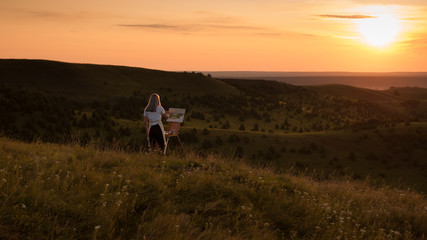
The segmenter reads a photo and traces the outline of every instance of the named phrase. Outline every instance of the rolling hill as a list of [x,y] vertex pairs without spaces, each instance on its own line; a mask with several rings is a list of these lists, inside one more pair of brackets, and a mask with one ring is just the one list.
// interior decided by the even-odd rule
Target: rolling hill
[[425,186],[426,150],[427,89],[417,88],[394,88],[383,91],[373,90],[341,85],[297,86],[276,81],[229,79],[216,79],[197,73],[179,73],[119,66],[67,63],[39,60],[0,60],[0,135],[13,139],[29,142],[40,141],[44,142],[94,144],[102,148],[114,146],[130,152],[146,150],[146,136],[140,116],[150,93],[157,92],[162,96],[162,104],[166,107],[181,107],[187,109],[186,118],[180,135],[186,146],[201,154],[214,153],[239,156],[249,163],[262,166],[274,166],[281,171],[293,167],[295,171],[320,170],[325,178],[335,175],[346,175],[357,179],[368,177],[379,178],[389,183],[403,182],[427,193]]
[[233,93],[238,93],[235,88],[216,79],[205,76],[200,73],[170,72],[140,68],[120,66],[67,63],[61,62],[42,60],[6,59],[0,59],[0,84],[7,86],[20,86],[26,89],[48,92],[57,95],[69,97],[87,99],[130,96],[136,91],[145,92],[152,92],[160,89],[164,89],[174,93],[188,93],[193,95],[212,94],[221,96]]

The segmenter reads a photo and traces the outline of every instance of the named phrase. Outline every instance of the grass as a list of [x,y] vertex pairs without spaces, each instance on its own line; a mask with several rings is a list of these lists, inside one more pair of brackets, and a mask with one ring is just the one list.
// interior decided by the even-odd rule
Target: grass
[[102,151],[92,146],[82,147],[77,146],[34,143],[28,144],[0,138],[0,238],[21,239],[222,239],[423,239],[427,231],[427,202],[424,195],[409,189],[398,189],[367,181],[337,180],[317,181],[312,178],[278,173],[272,168],[256,168],[235,159],[210,155],[202,157],[189,153],[186,158],[175,154],[168,156],[143,153],[126,153],[117,149]]
[[[403,183],[422,192],[427,193],[427,187],[424,183],[427,179],[425,173],[427,152],[424,146],[427,132],[427,123],[411,123],[410,125],[402,124],[397,124],[393,127],[380,127],[369,130],[348,130],[301,133],[274,131],[274,133],[248,130],[242,131],[234,129],[208,129],[209,135],[203,135],[203,128],[196,128],[200,143],[206,139],[215,145],[208,151],[231,153],[240,145],[243,149],[247,162],[258,163],[262,166],[271,164],[280,169],[287,169],[293,166],[296,172],[305,170],[323,172],[323,177],[329,177],[329,175],[352,175],[356,178],[364,178],[369,177],[382,179],[389,184]],[[194,120],[190,123],[186,122],[183,131],[189,131],[196,125]],[[229,142],[229,135],[235,135],[239,137],[239,141]],[[223,140],[223,145],[218,146],[214,143],[219,136]],[[348,157],[352,154],[353,158]],[[270,149],[274,150],[273,154]]]

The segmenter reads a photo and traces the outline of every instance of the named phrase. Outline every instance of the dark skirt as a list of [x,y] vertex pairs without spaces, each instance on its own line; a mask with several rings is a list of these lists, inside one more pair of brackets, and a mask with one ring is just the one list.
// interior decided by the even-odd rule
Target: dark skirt
[[151,148],[153,149],[157,146],[161,148],[163,150],[165,145],[164,140],[163,133],[159,125],[157,124],[152,126],[151,127],[149,131],[149,139]]

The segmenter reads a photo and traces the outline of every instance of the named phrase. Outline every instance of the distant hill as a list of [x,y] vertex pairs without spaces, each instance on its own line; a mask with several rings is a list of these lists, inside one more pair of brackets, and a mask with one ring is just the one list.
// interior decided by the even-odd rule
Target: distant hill
[[[328,85],[308,86],[306,88],[317,92],[323,95],[330,95],[337,96],[362,100],[378,102],[387,101],[395,101],[402,100],[401,96],[394,95],[393,93],[386,91],[380,91],[362,88],[353,87],[348,85],[334,84],[326,84]],[[425,89],[425,90],[427,94],[427,89]]]
[[26,89],[45,91],[59,95],[93,99],[94,98],[104,98],[122,96],[130,96],[134,91],[147,92],[155,92],[161,89],[165,89],[170,92],[189,93],[193,95],[204,94],[227,95],[230,93],[237,93],[237,90],[233,87],[213,78],[208,77],[200,73],[171,72],[131,67],[106,65],[84,64],[69,63],[53,61],[41,60],[7,59],[0,59],[0,84],[7,86],[21,86]]
[[369,76],[374,77],[396,77],[400,76],[423,77],[427,77],[427,72],[294,72],[272,71],[204,71],[205,74],[210,74],[215,77],[222,78],[253,78],[276,77],[336,77],[334,76],[343,77]]
[[240,71],[242,72],[205,72],[205,74],[209,74],[217,78],[255,79],[272,80],[300,86],[335,84],[348,85],[356,87],[380,90],[388,89],[391,87],[416,87],[427,88],[427,72],[408,72],[372,73],[336,72],[255,72]]

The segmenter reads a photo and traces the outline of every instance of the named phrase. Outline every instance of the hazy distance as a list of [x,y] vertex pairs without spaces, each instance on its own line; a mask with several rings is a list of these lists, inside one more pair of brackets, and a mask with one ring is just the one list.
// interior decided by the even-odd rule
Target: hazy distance
[[388,72],[384,73],[366,72],[272,72],[250,71],[207,71],[203,74],[209,74],[213,77],[220,78],[258,79],[267,80],[274,80],[300,86],[313,85],[338,84],[343,84],[362,88],[377,89],[388,89],[391,87],[416,87],[427,88],[427,72]]

